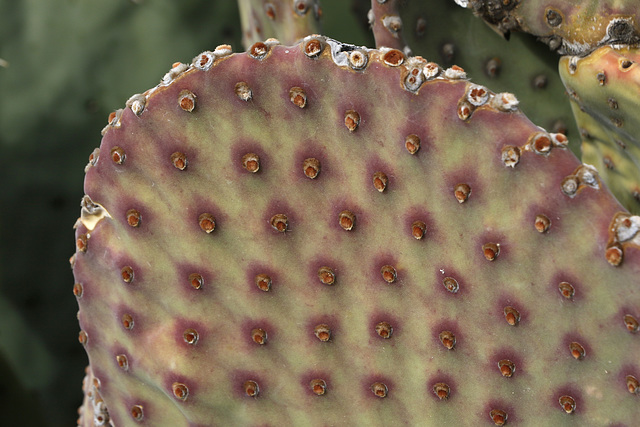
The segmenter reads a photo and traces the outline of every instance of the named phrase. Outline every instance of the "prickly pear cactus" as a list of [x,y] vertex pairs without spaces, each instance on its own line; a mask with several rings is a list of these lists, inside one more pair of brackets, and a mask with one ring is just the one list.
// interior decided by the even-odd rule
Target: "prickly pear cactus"
[[455,0],[459,5],[472,9],[475,14],[481,17],[498,32],[508,37],[511,31],[523,31],[535,35],[548,44],[550,48],[562,54],[585,54],[600,46],[608,44],[636,44],[640,42],[640,28],[637,19],[639,10],[637,0],[606,0],[602,1],[582,0],[567,1],[557,0],[546,1],[526,0],[506,0],[498,2],[494,0]]
[[579,139],[570,105],[557,71],[557,55],[527,34],[513,33],[508,41],[497,35],[480,19],[451,1],[438,2],[411,1],[405,3],[401,10],[404,33],[414,53],[446,66],[458,65],[464,68],[468,76],[476,83],[490,86],[493,90],[514,93],[520,101],[519,108],[535,123],[551,131],[564,133],[569,136],[572,151],[579,154]]
[[249,46],[258,41],[270,37],[274,37],[285,43],[294,44],[309,34],[320,33],[320,21],[321,9],[318,0],[239,0],[238,3],[243,31],[243,42],[245,46]]
[[159,86],[134,97],[109,119],[100,148],[92,153],[87,168],[82,213],[76,229],[76,252],[72,260],[81,331],[79,337],[91,360],[80,425],[109,422],[116,426],[155,425],[633,425],[640,416],[640,340],[638,320],[640,316],[640,218],[624,213],[590,166],[583,165],[566,149],[567,139],[534,126],[518,109],[516,97],[468,82],[460,67],[444,68],[393,49],[369,50],[313,35],[294,47],[257,42],[246,53],[232,54],[226,45],[197,56],[190,65],[177,64]]
[[375,0],[371,2],[371,8],[367,15],[369,24],[373,33],[377,48],[384,47],[398,49],[410,55],[411,50],[404,39],[403,22],[400,13],[402,0]]
[[596,165],[607,183],[618,199],[630,210],[640,214],[640,139],[640,120],[638,116],[638,103],[637,94],[640,87],[640,75],[639,66],[640,54],[637,48],[621,48],[615,49],[609,46],[603,46],[584,58],[574,57],[563,57],[560,62],[560,74],[567,88],[583,141],[583,161]]

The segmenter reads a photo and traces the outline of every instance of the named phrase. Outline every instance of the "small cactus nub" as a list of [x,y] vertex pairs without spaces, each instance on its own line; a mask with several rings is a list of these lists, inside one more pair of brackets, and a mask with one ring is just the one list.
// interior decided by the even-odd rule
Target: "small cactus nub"
[[569,347],[571,355],[577,360],[581,360],[585,357],[586,353],[584,348],[580,343],[576,342],[571,342]]
[[312,380],[311,380],[309,385],[313,393],[317,395],[317,396],[321,396],[325,394],[327,386],[326,382],[322,379],[314,379]]
[[262,291],[267,292],[271,290],[272,282],[271,278],[269,275],[265,274],[258,274],[255,278],[255,283],[258,288]]
[[86,252],[87,250],[88,238],[86,234],[81,234],[77,237],[76,242],[76,248],[78,252]]
[[396,49],[390,49],[384,54],[382,59],[384,63],[390,66],[397,66],[401,65],[404,61],[404,54],[400,51]]
[[134,227],[139,227],[141,222],[141,215],[139,211],[135,209],[131,209],[126,212],[126,219],[129,226]]
[[252,339],[256,344],[263,345],[267,343],[267,333],[264,329],[260,328],[253,328],[251,332],[251,337]]
[[508,418],[508,414],[504,411],[499,409],[492,409],[489,414],[491,419],[497,427],[498,426],[502,426],[506,424]]
[[290,99],[292,103],[300,108],[305,108],[307,104],[307,99],[306,92],[302,88],[298,87],[292,87],[289,92]]
[[254,153],[246,153],[242,158],[242,164],[245,169],[251,173],[255,173],[259,171],[260,167],[260,159],[258,155]]
[[636,318],[632,315],[628,314],[626,314],[623,319],[626,327],[629,332],[633,333],[637,333],[640,329],[640,324]]
[[444,330],[446,331],[442,331],[439,335],[439,338],[443,346],[449,350],[451,350],[455,347],[456,343],[456,339],[454,334],[450,331]]
[[134,321],[133,317],[129,314],[124,314],[121,319],[123,327],[128,330],[129,330],[133,329],[134,325]]
[[196,290],[201,289],[204,283],[204,279],[201,274],[195,273],[193,273],[189,275],[188,280],[191,287]]
[[605,252],[605,257],[608,262],[613,266],[617,266],[621,265],[623,258],[623,250],[619,244],[615,243],[607,248]]
[[242,81],[235,84],[235,93],[237,97],[243,101],[250,101],[253,97],[253,93],[251,89],[247,83]]
[[82,297],[83,291],[83,285],[80,283],[75,283],[73,287],[73,294],[78,298]]
[[535,218],[534,225],[537,231],[541,233],[544,233],[548,231],[551,225],[551,221],[550,220],[546,215],[542,214],[538,214]]
[[319,340],[323,342],[328,342],[331,338],[331,332],[332,334],[330,327],[326,324],[319,324],[315,326],[314,330],[314,334],[317,338]]
[[503,359],[498,362],[498,366],[502,376],[509,378],[512,377],[515,371],[516,367],[514,363],[510,360],[506,359]]
[[345,112],[345,117],[344,121],[345,125],[350,132],[355,132],[357,129],[360,123],[360,117],[359,113],[353,110],[349,110]]
[[121,147],[117,146],[116,146],[112,148],[111,153],[111,158],[114,163],[120,165],[124,163],[126,158],[126,155],[124,151]]
[[252,380],[248,380],[243,383],[243,388],[246,395],[250,397],[257,397],[259,393],[260,390],[257,382]]
[[393,327],[387,322],[380,322],[375,326],[375,330],[377,334],[381,337],[385,339],[390,339],[393,333]]
[[272,216],[270,220],[270,225],[271,223],[272,228],[279,232],[283,233],[287,231],[289,225],[287,216],[283,214],[277,214],[273,216]]
[[490,242],[492,243],[487,243],[482,246],[483,253],[485,257],[488,261],[493,261],[499,256],[500,252],[500,244],[494,243]]
[[420,138],[417,135],[413,134],[409,134],[405,139],[405,147],[409,153],[413,155],[417,153],[418,152],[420,148],[421,142]]
[[384,265],[381,269],[381,274],[384,281],[390,284],[395,282],[397,278],[397,272],[395,268],[393,266],[389,265]]
[[445,289],[451,293],[457,293],[459,289],[459,284],[457,280],[455,278],[451,277],[445,277],[443,280],[443,285]]
[[518,164],[520,160],[521,152],[520,148],[516,146],[507,145],[502,148],[501,158],[503,162],[506,166],[514,168]]
[[388,180],[387,175],[383,172],[378,171],[373,174],[373,184],[375,189],[379,192],[384,192],[387,187]]
[[125,371],[129,370],[129,366],[128,357],[124,354],[120,354],[116,356],[116,362],[121,369]]
[[471,193],[471,189],[469,185],[465,183],[460,183],[455,186],[454,191],[454,195],[457,200],[459,203],[463,203],[467,201]]
[[446,400],[449,398],[450,394],[450,388],[446,383],[440,382],[433,385],[433,391],[436,396],[441,400]]
[[355,225],[356,218],[355,214],[348,210],[344,210],[340,212],[339,217],[339,224],[344,230],[349,231],[353,230],[353,229]]
[[189,395],[189,390],[187,386],[185,384],[177,382],[172,383],[172,390],[173,394],[177,399],[182,401],[186,401]]
[[184,90],[180,92],[178,99],[178,103],[180,107],[183,110],[187,112],[191,112],[195,109],[196,103],[196,95],[188,90]]
[[198,223],[202,231],[208,234],[212,233],[215,229],[216,225],[215,219],[212,214],[208,213],[201,213],[198,218]]
[[181,152],[174,152],[170,157],[170,159],[172,163],[175,168],[181,170],[185,170],[188,164],[188,162],[185,154]]
[[304,54],[310,58],[316,58],[322,51],[324,47],[323,42],[315,38],[312,38],[305,43],[304,48]]
[[139,422],[144,420],[144,416],[143,405],[135,405],[131,407],[130,412],[131,415],[134,420]]
[[566,395],[564,395],[559,398],[559,403],[563,410],[568,414],[570,414],[574,412],[576,408],[576,403],[574,398],[570,396]]
[[192,328],[187,328],[183,333],[183,338],[186,343],[190,345],[196,345],[199,339],[199,335],[196,330]]
[[558,287],[559,291],[564,298],[569,299],[569,300],[574,298],[575,293],[575,289],[573,285],[572,285],[568,282],[563,281],[559,283]]
[[520,320],[520,314],[518,310],[511,306],[508,306],[504,308],[504,315],[505,319],[509,325],[513,326],[517,326],[519,324]]
[[321,166],[319,160],[315,158],[306,158],[303,163],[303,172],[305,176],[311,179],[315,179],[319,175]]
[[333,285],[335,282],[335,272],[330,267],[322,266],[318,271],[318,277],[320,281],[320,282],[326,285]]
[[380,398],[384,398],[386,397],[388,393],[388,389],[386,385],[384,383],[380,382],[376,382],[371,385],[371,390],[374,395]]
[[422,221],[413,221],[411,228],[412,235],[415,239],[420,240],[425,236],[426,232],[426,224]]
[[628,375],[625,377],[627,389],[629,393],[636,394],[640,394],[640,382],[635,376],[631,375]]

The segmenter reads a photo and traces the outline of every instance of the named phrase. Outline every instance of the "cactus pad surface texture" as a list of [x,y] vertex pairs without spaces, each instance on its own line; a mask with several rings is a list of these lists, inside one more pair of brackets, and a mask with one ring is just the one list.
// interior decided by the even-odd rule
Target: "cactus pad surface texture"
[[640,214],[640,121],[638,117],[638,94],[640,90],[640,53],[638,47],[614,48],[610,46],[603,46],[584,58],[564,56],[560,61],[560,73],[571,99],[578,126],[581,130],[583,161],[596,166],[618,200],[632,212]]
[[562,54],[585,54],[600,46],[610,44],[631,45],[640,42],[640,24],[637,20],[638,4],[637,0],[574,0],[570,1],[556,0],[543,1],[531,0],[455,0],[459,5],[472,9],[476,15],[480,16],[498,32],[508,37],[511,31],[523,31],[535,35],[548,44],[550,48]]
[[582,165],[566,147],[566,138],[533,125],[518,109],[515,97],[470,83],[460,67],[444,68],[393,49],[370,50],[313,35],[288,48],[272,40],[255,44],[245,53],[232,54],[227,45],[197,56],[191,64],[177,64],[157,87],[130,99],[125,109],[112,114],[99,149],[93,152],[87,167],[81,217],[76,226],[76,254],[72,257],[82,342],[90,361],[79,425],[253,426],[502,425],[547,426],[634,426],[640,418],[640,333],[640,218],[624,212],[590,166]]

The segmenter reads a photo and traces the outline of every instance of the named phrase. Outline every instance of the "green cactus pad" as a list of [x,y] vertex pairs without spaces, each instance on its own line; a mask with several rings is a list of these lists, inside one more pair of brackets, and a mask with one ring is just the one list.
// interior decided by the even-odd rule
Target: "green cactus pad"
[[243,44],[248,47],[257,42],[269,37],[274,37],[284,43],[293,44],[299,41],[307,35],[321,32],[319,22],[321,11],[318,0],[239,0],[238,3],[243,31]]
[[457,6],[452,2],[425,2],[413,1],[406,4],[401,11],[404,27],[404,34],[413,53],[447,66],[460,65],[474,82],[489,86],[495,91],[504,91],[514,93],[520,101],[519,107],[533,122],[553,132],[563,132],[569,136],[572,152],[579,154],[578,132],[573,119],[570,105],[564,93],[564,88],[557,72],[558,56],[526,34],[516,33],[507,41],[496,34],[481,20],[468,11]]
[[87,169],[82,214],[76,228],[76,252],[72,260],[79,306],[80,340],[89,355],[92,394],[83,407],[81,425],[91,425],[93,414],[108,415],[115,426],[344,425],[632,425],[640,414],[637,380],[640,376],[639,219],[624,212],[590,167],[584,166],[566,148],[566,137],[537,128],[518,110],[516,97],[469,83],[459,68],[444,69],[395,50],[367,50],[315,36],[292,48],[263,42],[238,55],[224,47],[197,56],[191,65],[177,65],[158,87],[130,99],[127,108],[115,113]]
[[560,74],[570,96],[577,123],[581,130],[583,157],[583,162],[595,165],[614,194],[626,208],[635,213],[640,213],[640,121],[638,117],[640,80],[640,51],[636,48],[613,48],[605,45],[584,58],[572,57],[563,57],[560,62]]
[[455,0],[459,5],[472,9],[476,15],[480,16],[498,32],[508,37],[511,31],[522,31],[535,35],[559,53],[572,55],[585,54],[600,46],[608,44],[638,44],[640,40],[640,23],[637,19],[640,14],[640,6],[636,0],[606,0],[602,1],[584,0],[571,1],[555,0],[538,1],[534,0],[507,0],[499,2],[492,0]]

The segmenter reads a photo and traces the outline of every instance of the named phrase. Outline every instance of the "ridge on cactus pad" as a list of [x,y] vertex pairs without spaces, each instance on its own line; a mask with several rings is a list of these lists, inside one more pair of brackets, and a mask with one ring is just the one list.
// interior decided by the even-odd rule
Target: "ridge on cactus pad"
[[443,68],[420,57],[408,58],[400,50],[357,47],[312,35],[296,46],[280,46],[274,39],[252,45],[247,53],[232,54],[228,45],[197,56],[191,64],[177,64],[157,87],[131,98],[126,107],[111,116],[99,149],[92,153],[86,173],[81,217],[76,226],[76,252],[72,259],[82,342],[91,360],[78,424],[202,426],[557,425],[634,425],[640,417],[640,333],[640,218],[624,212],[589,165],[582,165],[566,147],[567,138],[535,126],[517,108],[515,96],[470,83],[460,67]]

